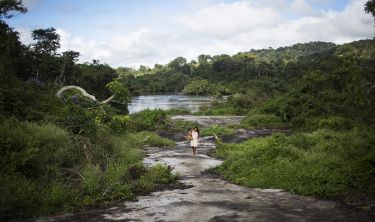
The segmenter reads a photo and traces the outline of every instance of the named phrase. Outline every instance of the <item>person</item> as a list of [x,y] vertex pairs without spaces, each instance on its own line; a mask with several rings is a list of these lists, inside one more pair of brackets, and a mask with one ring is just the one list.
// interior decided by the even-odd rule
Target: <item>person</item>
[[193,151],[193,155],[196,155],[196,150],[198,146],[199,131],[198,127],[194,127],[192,131],[191,132],[192,139],[191,142],[191,146]]

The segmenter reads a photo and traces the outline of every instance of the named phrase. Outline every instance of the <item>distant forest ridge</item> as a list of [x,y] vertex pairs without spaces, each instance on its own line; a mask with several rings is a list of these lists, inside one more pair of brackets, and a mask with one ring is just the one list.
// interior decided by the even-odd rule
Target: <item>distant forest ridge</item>
[[[208,55],[200,55],[197,59],[189,62],[183,57],[178,57],[165,65],[156,64],[153,68],[142,66],[137,70],[121,67],[115,69],[120,76],[126,77],[127,86],[133,95],[151,92],[180,92],[191,82],[197,80],[206,80],[210,82],[229,86],[232,82],[240,81],[240,84],[252,80],[266,78],[278,78],[287,79],[300,76],[303,72],[314,71],[314,67],[321,65],[326,61],[345,59],[358,60],[364,61],[373,59],[375,56],[375,41],[373,40],[361,40],[339,45],[333,43],[321,42],[300,43],[287,47],[282,47],[275,49],[271,49],[252,50],[245,52],[240,52],[232,56],[224,54],[212,56]],[[199,92],[196,94],[210,94],[210,92]],[[237,91],[236,83],[232,90]],[[227,89],[222,93],[230,93]]]

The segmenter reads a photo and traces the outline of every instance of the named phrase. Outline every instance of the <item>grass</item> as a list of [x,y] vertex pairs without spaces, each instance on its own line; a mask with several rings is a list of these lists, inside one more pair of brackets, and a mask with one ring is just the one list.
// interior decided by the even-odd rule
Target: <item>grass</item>
[[133,141],[138,141],[145,144],[152,146],[162,147],[165,146],[174,146],[175,144],[175,142],[169,139],[161,137],[155,133],[154,132],[142,131],[144,132],[134,133],[129,135]]
[[215,133],[217,136],[232,135],[236,133],[236,130],[232,128],[226,126],[212,125],[212,126],[204,128],[201,128],[200,131],[201,136],[213,136]]
[[374,166],[375,160],[375,135],[373,130],[363,129],[336,132],[328,129],[324,129],[309,133],[304,133],[288,136],[281,134],[275,134],[268,137],[252,139],[239,144],[224,144],[218,141],[218,148],[215,154],[217,157],[224,158],[224,163],[216,170],[234,183],[250,187],[267,188],[280,188],[289,192],[308,195],[349,198],[356,195],[375,195],[375,170]]

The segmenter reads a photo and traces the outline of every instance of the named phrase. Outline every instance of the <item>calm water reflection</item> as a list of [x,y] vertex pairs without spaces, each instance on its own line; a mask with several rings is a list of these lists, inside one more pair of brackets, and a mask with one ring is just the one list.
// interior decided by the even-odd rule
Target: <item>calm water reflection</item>
[[144,96],[136,96],[132,98],[128,106],[129,112],[132,113],[138,112],[147,109],[161,109],[165,110],[173,108],[184,108],[190,110],[194,112],[198,110],[200,106],[209,105],[213,98],[208,96],[202,96],[180,95],[146,95]]

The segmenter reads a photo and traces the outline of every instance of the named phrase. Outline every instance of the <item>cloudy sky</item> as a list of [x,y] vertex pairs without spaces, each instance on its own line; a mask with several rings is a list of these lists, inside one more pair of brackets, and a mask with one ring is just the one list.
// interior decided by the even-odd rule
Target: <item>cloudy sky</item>
[[375,36],[375,23],[372,17],[363,11],[364,0],[187,0],[57,0],[23,0],[29,10],[28,14],[18,15],[7,21],[10,25],[20,32],[22,41],[27,44],[32,41],[30,34],[33,29],[53,27],[57,29],[61,37],[62,52],[69,49],[81,52],[80,61],[84,62],[98,59],[115,67],[120,66],[137,67],[141,64],[151,66],[157,63],[164,64],[178,56],[183,56],[189,60],[194,59],[201,54],[234,54],[238,52],[271,47],[275,48],[300,43],[315,41],[327,41],[339,44],[361,39],[371,38]]

